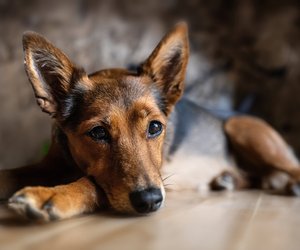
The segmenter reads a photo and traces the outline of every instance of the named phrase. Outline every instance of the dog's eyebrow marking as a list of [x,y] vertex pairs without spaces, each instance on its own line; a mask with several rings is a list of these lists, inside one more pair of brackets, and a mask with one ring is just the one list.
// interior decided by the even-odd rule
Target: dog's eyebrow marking
[[142,107],[138,106],[133,109],[131,115],[131,116],[133,120],[140,119],[144,119],[148,117],[151,113],[155,113],[155,109],[154,111],[153,108],[149,107],[145,107],[144,104]]
[[108,116],[104,117],[101,121],[102,123],[108,126],[111,126],[111,118]]
[[142,118],[146,118],[151,112],[150,109],[145,108],[141,109],[141,110],[137,112],[138,116]]

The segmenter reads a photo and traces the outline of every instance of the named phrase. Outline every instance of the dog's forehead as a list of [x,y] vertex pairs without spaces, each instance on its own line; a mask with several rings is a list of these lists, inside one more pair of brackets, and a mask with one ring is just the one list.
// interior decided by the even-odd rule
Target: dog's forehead
[[135,76],[121,76],[123,77],[111,78],[98,78],[95,82],[94,87],[91,91],[90,95],[92,95],[95,102],[105,102],[110,104],[121,105],[125,105],[125,106],[129,105],[136,100],[144,96],[150,95],[151,93],[150,89],[149,89],[148,85],[143,78]]
[[142,114],[145,113],[149,113],[154,110],[158,111],[159,110],[156,103],[155,97],[153,94],[153,92],[147,83],[143,82],[141,78],[137,77],[128,76],[124,77],[115,79],[102,79],[99,83],[98,81],[96,85],[90,94],[93,96],[93,101],[91,102],[89,107],[93,110],[96,110],[100,113],[106,113],[110,110],[122,110],[126,112],[134,112]]
[[73,97],[71,101],[73,105],[69,116],[66,121],[74,129],[83,122],[85,123],[89,121],[100,120],[105,118],[114,116],[114,114],[125,114],[123,116],[131,114],[135,117],[142,117],[150,113],[160,114],[160,110],[157,104],[155,93],[151,87],[151,80],[139,76],[131,75],[125,75],[114,77],[109,77],[105,76],[97,76],[92,78],[92,83],[86,92],[85,90],[80,94],[82,98]]
[[121,114],[127,115],[131,114],[135,117],[144,117],[150,113],[160,113],[160,109],[157,105],[155,97],[152,90],[147,83],[141,77],[129,76],[115,78],[97,77],[97,80],[93,79],[93,87],[88,90],[84,95],[83,102],[76,107],[76,117],[79,118],[79,122],[97,119],[102,119],[113,116],[116,114],[120,115]]

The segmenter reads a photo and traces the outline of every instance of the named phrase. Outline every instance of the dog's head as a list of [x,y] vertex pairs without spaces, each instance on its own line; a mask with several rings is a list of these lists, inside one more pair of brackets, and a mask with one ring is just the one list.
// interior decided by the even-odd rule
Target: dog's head
[[23,39],[25,62],[25,67],[40,108],[54,118],[57,124],[67,137],[69,149],[75,162],[88,175],[93,176],[98,185],[103,189],[112,208],[121,212],[130,212],[147,213],[157,210],[164,201],[164,185],[160,174],[163,158],[164,139],[166,135],[167,119],[174,105],[181,96],[183,91],[183,85],[189,52],[188,48],[187,29],[185,24],[178,24],[172,31],[165,36],[148,58],[135,73],[120,69],[111,69],[99,71],[89,75],[81,68],[74,65],[65,54],[40,35],[32,32],[25,33]]

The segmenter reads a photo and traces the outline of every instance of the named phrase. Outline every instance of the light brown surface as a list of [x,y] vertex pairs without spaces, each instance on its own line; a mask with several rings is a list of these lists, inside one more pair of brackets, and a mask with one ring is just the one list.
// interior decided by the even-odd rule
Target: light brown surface
[[146,217],[123,217],[104,214],[89,215],[64,221],[42,225],[30,225],[21,222],[3,206],[0,209],[0,249],[32,249],[123,249],[138,250],[157,249],[209,249],[232,250],[237,249],[242,250],[251,249],[294,250],[299,249],[300,239],[299,235],[300,221],[300,199],[289,197],[276,196],[255,191],[243,192],[206,194],[182,193],[169,193],[165,207],[157,213]]

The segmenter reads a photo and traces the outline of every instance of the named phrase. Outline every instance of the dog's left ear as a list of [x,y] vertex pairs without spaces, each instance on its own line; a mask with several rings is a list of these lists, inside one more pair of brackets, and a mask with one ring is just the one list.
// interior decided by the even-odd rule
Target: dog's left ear
[[143,74],[148,74],[152,79],[156,88],[159,90],[161,98],[161,105],[164,113],[168,116],[174,105],[179,99],[183,93],[185,76],[189,54],[188,32],[186,23],[179,23],[163,38],[146,61],[142,64],[141,69]]
[[76,83],[86,75],[83,69],[76,67],[66,55],[59,49],[55,47],[52,43],[42,36],[34,32],[26,32],[23,36],[24,59],[25,67],[28,76],[33,88],[37,102],[42,110],[43,111],[49,114],[53,117],[58,118],[61,114],[65,112],[66,105],[66,100],[72,89],[74,89]]

